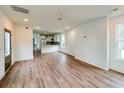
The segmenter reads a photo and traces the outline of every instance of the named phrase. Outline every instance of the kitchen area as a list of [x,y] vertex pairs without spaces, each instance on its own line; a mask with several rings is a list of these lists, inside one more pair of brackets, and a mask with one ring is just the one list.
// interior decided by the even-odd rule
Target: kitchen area
[[60,46],[61,38],[61,33],[56,33],[42,32],[43,33],[39,32],[33,32],[33,46],[34,54],[40,54],[54,52],[58,51]]

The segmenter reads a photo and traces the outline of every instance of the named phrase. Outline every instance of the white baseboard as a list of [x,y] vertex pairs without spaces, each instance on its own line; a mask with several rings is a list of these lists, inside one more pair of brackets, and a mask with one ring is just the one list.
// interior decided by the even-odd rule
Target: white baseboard
[[108,71],[109,69],[95,64],[88,62],[78,57],[74,56],[74,58],[81,61],[94,66],[104,70]]
[[81,61],[94,66],[104,70],[109,71],[109,68],[102,67],[95,64],[93,64],[82,59],[71,54],[64,51],[60,51],[63,52],[72,56],[74,56],[74,58]]
[[113,70],[124,74],[124,69],[122,69],[115,67],[111,67],[109,68]]

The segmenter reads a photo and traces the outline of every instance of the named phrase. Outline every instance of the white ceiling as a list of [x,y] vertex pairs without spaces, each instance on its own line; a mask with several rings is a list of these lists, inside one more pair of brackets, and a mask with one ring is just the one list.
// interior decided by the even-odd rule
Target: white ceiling
[[[5,6],[0,6],[0,10],[1,8],[6,14],[13,22],[21,24],[35,26],[33,27],[39,26],[41,31],[45,31],[56,32],[65,31],[67,26],[70,26],[68,27],[72,28],[85,22],[88,21],[108,15],[108,11],[109,11],[115,8],[121,7],[122,6],[108,5],[76,5],[57,5],[59,6],[53,5],[20,5],[18,6],[29,10],[30,14],[24,14],[19,12],[13,11],[9,5],[3,5]],[[64,16],[64,21],[62,23],[58,22],[57,17],[57,12],[59,8],[62,12]],[[28,18],[29,20],[28,22],[24,22],[24,18]]]

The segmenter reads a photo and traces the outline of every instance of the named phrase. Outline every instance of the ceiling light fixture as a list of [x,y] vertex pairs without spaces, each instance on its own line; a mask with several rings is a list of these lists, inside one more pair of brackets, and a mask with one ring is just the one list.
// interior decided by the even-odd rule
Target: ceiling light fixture
[[58,8],[57,15],[57,20],[60,22],[64,20],[64,16],[61,10],[59,9]]
[[26,22],[29,20],[26,18],[23,20]]

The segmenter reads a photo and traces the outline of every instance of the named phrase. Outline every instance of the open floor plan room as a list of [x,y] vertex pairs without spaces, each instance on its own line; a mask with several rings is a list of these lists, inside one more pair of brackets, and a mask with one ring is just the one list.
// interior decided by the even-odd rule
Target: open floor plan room
[[0,5],[0,88],[120,88],[124,87],[124,5]]

